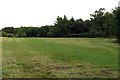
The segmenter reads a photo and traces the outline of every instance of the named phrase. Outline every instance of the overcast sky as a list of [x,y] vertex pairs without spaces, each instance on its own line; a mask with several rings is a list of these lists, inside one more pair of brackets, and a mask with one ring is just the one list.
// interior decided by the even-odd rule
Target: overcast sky
[[118,6],[118,3],[120,0],[0,0],[0,29],[4,27],[13,26],[13,27],[28,26],[36,26],[53,25],[56,20],[56,17],[59,16],[63,17],[65,14],[69,20],[72,16],[76,19],[82,18],[83,20],[88,19],[90,18],[90,14],[94,13],[94,11],[99,9],[100,8],[104,8],[108,11],[112,11],[110,10],[113,9]]

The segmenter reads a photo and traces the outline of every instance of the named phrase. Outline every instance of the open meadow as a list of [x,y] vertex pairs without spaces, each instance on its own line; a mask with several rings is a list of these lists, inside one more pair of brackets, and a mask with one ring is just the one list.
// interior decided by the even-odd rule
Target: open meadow
[[2,77],[5,78],[111,78],[118,77],[118,47],[117,43],[114,43],[114,39],[100,38],[2,38]]

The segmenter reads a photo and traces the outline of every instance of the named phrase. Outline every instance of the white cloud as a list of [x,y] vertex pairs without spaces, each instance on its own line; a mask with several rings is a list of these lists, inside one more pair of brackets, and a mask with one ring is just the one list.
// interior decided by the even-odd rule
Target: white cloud
[[106,8],[107,11],[109,11],[113,8],[117,7],[118,6],[118,2],[119,0],[86,0],[0,0],[0,28],[8,26],[12,26],[16,27],[23,26],[36,26],[49,25],[54,24],[55,21],[57,16],[63,16],[65,14],[69,19],[72,16],[76,19],[80,18],[87,19],[89,18],[91,13],[94,13],[95,10],[97,10],[102,7],[102,8]]

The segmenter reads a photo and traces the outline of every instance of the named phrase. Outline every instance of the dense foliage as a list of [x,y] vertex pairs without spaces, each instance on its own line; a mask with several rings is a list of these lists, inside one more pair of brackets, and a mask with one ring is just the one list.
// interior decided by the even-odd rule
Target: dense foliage
[[64,15],[64,17],[63,18],[58,16],[55,23],[53,24],[55,25],[49,25],[38,27],[28,27],[22,26],[19,28],[10,27],[6,27],[2,29],[2,36],[7,37],[115,37],[119,38],[120,34],[119,35],[120,19],[120,8],[116,8],[114,11],[113,9],[111,13],[106,11],[104,8],[100,8],[100,9],[94,12],[94,14],[89,15],[91,16],[90,20],[87,20],[83,21],[82,19],[78,19],[76,20],[72,17],[73,18],[69,19]]

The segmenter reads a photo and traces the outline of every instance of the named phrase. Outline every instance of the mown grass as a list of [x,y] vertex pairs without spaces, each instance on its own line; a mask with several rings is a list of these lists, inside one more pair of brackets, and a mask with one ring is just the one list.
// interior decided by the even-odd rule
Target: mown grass
[[[2,78],[2,39],[0,39],[0,78]],[[1,37],[0,36],[0,38],[1,38]]]
[[38,78],[42,77],[53,78],[91,78],[102,77],[100,78],[113,77],[118,77],[118,47],[117,43],[113,43],[114,40],[112,39],[98,38],[3,38],[2,41],[3,46],[2,47],[2,61],[3,70],[2,74],[4,78]]

